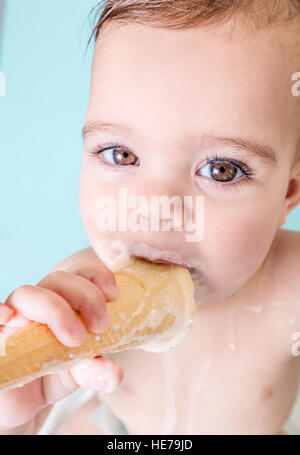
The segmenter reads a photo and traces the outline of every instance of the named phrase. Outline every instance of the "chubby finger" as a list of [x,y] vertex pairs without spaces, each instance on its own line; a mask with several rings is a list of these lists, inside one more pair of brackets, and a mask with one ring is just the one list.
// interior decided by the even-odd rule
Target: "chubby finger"
[[28,318],[26,318],[15,309],[11,308],[12,312],[13,310],[13,315],[8,321],[5,325],[1,326],[0,331],[3,335],[8,336],[9,336],[17,330],[27,325],[30,321]]
[[9,305],[9,301],[11,301],[11,293],[4,304],[0,304],[0,325],[6,325],[2,329],[2,333],[9,334],[14,331],[10,329],[12,328],[16,329],[17,328],[23,327],[30,321],[17,311],[17,309],[14,308]]
[[[124,374],[121,366],[109,359],[104,359],[101,356],[93,359],[85,359],[69,370],[62,371],[55,374],[51,374],[47,375],[42,378],[42,386],[44,401],[46,405],[53,404],[67,396],[75,391],[80,387],[90,388],[99,391],[105,391],[107,394],[113,392],[121,382]],[[107,380],[107,384],[103,383]]]
[[8,298],[7,304],[16,309],[23,315],[30,320],[46,324],[56,336],[60,342],[68,346],[73,347],[80,345],[83,341],[86,335],[86,330],[84,326],[68,303],[59,295],[48,289],[36,286],[25,285],[16,289]]
[[11,320],[14,315],[14,313],[13,309],[8,306],[8,305],[0,303],[0,325],[2,325],[6,324]]
[[0,334],[1,334],[6,337],[10,336],[11,335],[19,329],[19,327],[9,327],[6,325],[4,326],[0,326]]
[[12,307],[13,315],[6,324],[6,327],[19,328],[23,327],[29,322],[30,322],[28,318],[25,317],[15,309],[13,308]]
[[103,293],[105,297],[108,301],[114,301],[118,296],[118,291],[114,275],[110,269],[106,265],[99,261],[99,264],[77,263],[67,270],[90,281],[96,285]]
[[76,275],[68,271],[56,271],[43,278],[38,284],[38,286],[52,291],[59,295],[68,302],[70,306],[81,314],[83,319],[89,330],[95,333],[100,333],[106,330],[110,325],[109,315],[106,308],[105,298],[101,291],[96,285],[84,278]]
[[108,393],[113,392],[121,382],[124,376],[123,368],[117,363],[110,359],[106,359],[102,357],[95,358],[86,360],[72,368],[70,371],[75,382],[81,386],[86,388],[90,388]]

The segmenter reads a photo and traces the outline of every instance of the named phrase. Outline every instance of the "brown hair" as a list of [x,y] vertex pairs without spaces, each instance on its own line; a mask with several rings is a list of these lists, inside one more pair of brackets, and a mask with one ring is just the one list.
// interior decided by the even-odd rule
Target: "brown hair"
[[211,24],[224,22],[234,15],[242,16],[253,26],[257,28],[275,23],[281,23],[288,22],[300,15],[300,0],[101,0],[90,12],[95,14],[96,25],[89,40],[94,36],[96,40],[104,24],[113,21],[125,23],[132,22],[149,25],[172,29],[184,30],[193,28],[203,24]]

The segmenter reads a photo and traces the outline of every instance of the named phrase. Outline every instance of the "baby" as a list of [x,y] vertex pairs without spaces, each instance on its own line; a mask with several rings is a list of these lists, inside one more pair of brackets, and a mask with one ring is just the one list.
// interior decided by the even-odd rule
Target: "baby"
[[[222,0],[108,0],[94,31],[96,40],[92,72],[90,100],[84,128],[84,152],[80,188],[80,212],[91,247],[64,260],[35,286],[26,285],[14,290],[0,309],[1,332],[7,335],[31,320],[46,323],[61,342],[69,346],[79,346],[85,335],[85,328],[77,319],[74,309],[80,312],[88,328],[95,333],[102,333],[109,325],[105,302],[118,296],[111,267],[122,252],[157,262],[172,262],[189,268],[195,281],[196,311],[192,329],[182,343],[165,353],[130,350],[92,359],[69,370],[46,376],[22,387],[0,392],[0,434],[37,434],[56,402],[82,388],[95,390],[113,415],[123,422],[129,434],[285,434],[283,429],[296,398],[300,375],[300,232],[282,229],[288,214],[300,201],[300,118],[299,49],[300,0]],[[203,235],[195,241],[187,240],[186,229],[178,229],[175,209],[159,219],[170,229],[121,229],[119,221],[124,205],[120,203],[121,191],[149,202],[153,196],[201,198],[203,206]],[[104,197],[117,201],[117,229],[102,229]],[[149,218],[149,211],[141,210],[139,220],[144,227]],[[81,431],[85,423],[81,414]]]

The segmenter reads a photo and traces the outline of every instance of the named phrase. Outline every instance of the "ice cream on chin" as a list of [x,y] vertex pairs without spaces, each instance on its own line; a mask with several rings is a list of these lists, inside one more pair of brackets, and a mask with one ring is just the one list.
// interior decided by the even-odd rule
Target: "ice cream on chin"
[[109,262],[106,258],[106,265],[114,272],[119,292],[118,298],[112,302],[107,302],[107,309],[110,315],[111,327],[98,336],[87,330],[87,335],[84,341],[79,347],[70,348],[60,343],[55,336],[47,326],[33,322],[9,336],[6,340],[6,356],[0,357],[0,389],[12,387],[29,382],[38,377],[63,369],[70,369],[70,361],[73,365],[85,359],[103,354],[117,352],[127,349],[141,349],[152,352],[165,352],[179,344],[187,335],[193,319],[195,308],[193,294],[194,288],[190,273],[187,269],[179,266],[167,264],[157,264],[141,259],[130,257],[128,252],[124,251]]

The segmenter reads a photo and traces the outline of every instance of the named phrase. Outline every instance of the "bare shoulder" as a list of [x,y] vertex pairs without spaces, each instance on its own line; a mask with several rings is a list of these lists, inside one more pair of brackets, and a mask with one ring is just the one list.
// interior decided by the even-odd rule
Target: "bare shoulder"
[[300,355],[291,355],[292,347],[295,351],[297,346],[292,344],[298,340],[293,338],[299,333],[300,319],[300,232],[283,229],[279,229],[277,233],[271,248],[272,251],[266,264],[266,272],[263,276],[267,278],[264,282],[264,288],[267,292],[270,304],[268,313],[269,329],[269,333],[276,333],[275,341],[277,350],[282,354],[284,359],[289,358],[294,364],[295,360],[298,366],[298,378],[300,378]]
[[59,263],[51,269],[51,272],[53,272],[61,270],[63,271],[68,269],[77,263],[82,263],[97,264],[101,263],[100,259],[98,257],[95,253],[92,248],[87,248],[81,250],[66,258]]
[[[274,299],[281,300],[293,304],[294,308],[298,308],[297,312],[299,316],[299,324],[300,322],[300,245],[300,232],[283,229],[279,229],[274,240],[271,250],[272,250],[266,265],[267,273],[264,275],[268,277],[267,285],[269,288],[270,295],[274,296]],[[288,309],[289,305],[286,308]]]

